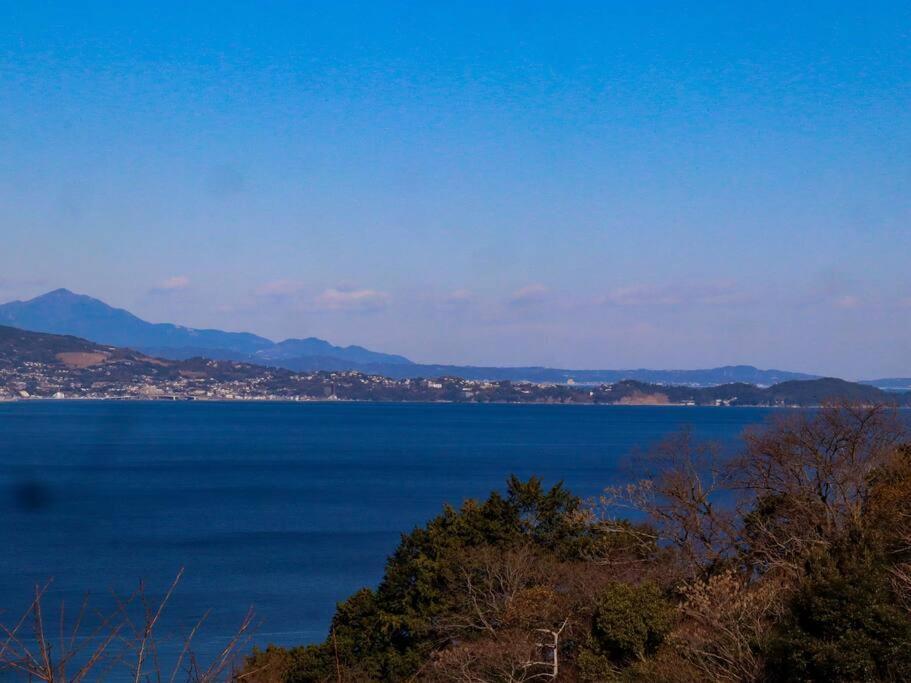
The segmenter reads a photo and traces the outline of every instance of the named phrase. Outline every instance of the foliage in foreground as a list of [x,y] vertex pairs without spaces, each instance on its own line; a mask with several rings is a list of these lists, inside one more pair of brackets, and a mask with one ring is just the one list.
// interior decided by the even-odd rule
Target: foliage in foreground
[[[241,678],[259,683],[301,683],[313,681],[578,681],[911,681],[911,450],[896,414],[884,408],[831,405],[816,413],[791,414],[747,435],[740,456],[731,459],[683,434],[667,441],[644,461],[642,480],[606,491],[601,501],[584,503],[560,485],[547,489],[537,480],[509,479],[505,494],[451,508],[403,538],[376,590],[363,589],[339,605],[326,643],[287,649],[273,647],[251,654]],[[623,505],[632,508],[634,523],[616,516]]]
[[[229,638],[215,657],[205,662],[198,659],[193,649],[193,641],[208,617],[207,611],[189,632],[177,640],[159,635],[161,617],[183,575],[183,568],[159,601],[151,599],[142,583],[132,594],[125,596],[113,595],[114,608],[107,613],[91,607],[88,594],[72,615],[62,600],[53,618],[48,612],[45,599],[50,583],[36,587],[32,603],[15,623],[0,625],[0,680],[42,681],[46,683],[80,683],[84,681],[127,680],[135,683],[166,680],[170,683],[216,683],[236,680],[236,653],[248,644],[253,618],[251,609],[233,636]],[[161,646],[177,646],[174,657],[161,657]]]

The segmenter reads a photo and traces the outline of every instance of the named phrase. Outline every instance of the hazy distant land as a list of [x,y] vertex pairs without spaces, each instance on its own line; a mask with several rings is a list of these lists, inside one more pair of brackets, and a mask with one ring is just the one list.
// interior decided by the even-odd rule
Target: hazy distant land
[[[707,387],[729,384],[747,384],[765,387],[792,381],[822,379],[818,375],[742,365],[690,370],[618,369],[565,369],[541,367],[502,367],[415,363],[401,355],[373,351],[360,346],[338,346],[314,337],[275,342],[255,334],[191,328],[165,323],[149,323],[124,310],[112,307],[99,300],[64,289],[58,289],[27,301],[15,301],[0,305],[0,324],[37,332],[75,336],[104,345],[129,348],[148,356],[177,361],[203,357],[221,361],[233,361],[306,373],[352,371],[394,379],[407,379],[448,377],[493,382],[571,383],[591,385],[619,383],[628,380],[647,384]],[[889,391],[911,391],[911,379],[884,378],[862,382]]]
[[785,381],[767,388],[745,383],[731,383],[708,387],[649,384],[631,380],[587,386],[449,377],[397,379],[355,371],[319,371],[301,372],[234,361],[198,357],[185,360],[161,359],[119,347],[98,344],[76,337],[32,332],[10,327],[0,327],[0,399],[52,398],[210,400],[341,400],[488,403],[494,402],[641,405],[815,406],[833,398],[871,404],[880,403],[911,404],[911,393],[886,392],[875,387],[832,378]]

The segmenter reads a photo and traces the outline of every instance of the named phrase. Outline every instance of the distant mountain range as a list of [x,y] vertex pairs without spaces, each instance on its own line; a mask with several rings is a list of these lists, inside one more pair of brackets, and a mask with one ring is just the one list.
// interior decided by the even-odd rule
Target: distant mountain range
[[[748,365],[727,366],[709,369],[681,370],[628,369],[624,370],[574,370],[540,367],[497,367],[418,364],[400,355],[377,352],[358,346],[337,346],[319,338],[289,339],[278,342],[250,333],[191,328],[167,323],[150,323],[123,309],[115,308],[97,299],[61,288],[27,301],[15,301],[0,305],[0,324],[38,332],[76,336],[102,344],[130,348],[150,356],[175,360],[203,357],[218,360],[231,360],[283,368],[295,371],[352,370],[398,379],[448,376],[478,380],[592,384],[611,383],[629,380],[660,385],[706,387],[735,383],[769,386],[789,381],[817,379],[817,375],[772,369],[764,370]],[[885,390],[896,391],[911,388],[911,379],[886,379],[864,382]]]
[[907,391],[911,391],[911,378],[880,378],[882,379],[869,380],[861,382],[863,384],[874,386],[887,391],[893,391],[898,392]]
[[149,323],[123,309],[114,308],[99,300],[64,289],[58,289],[27,301],[14,301],[0,306],[0,324],[38,332],[76,336],[102,344],[130,348],[152,356],[178,360],[201,356],[223,360],[236,360],[281,366],[283,361],[293,362],[300,358],[331,359],[331,363],[356,365],[369,363],[393,366],[412,363],[402,356],[371,351],[359,346],[338,347],[318,338],[290,339],[277,343],[255,334],[191,328],[165,323]]
[[376,367],[366,366],[362,369],[397,378],[413,377],[418,368],[424,377],[455,376],[470,379],[505,380],[538,382],[590,384],[612,383],[627,380],[656,384],[702,387],[733,383],[744,383],[767,386],[786,381],[817,379],[815,375],[777,370],[762,370],[749,365],[727,366],[709,369],[689,370],[663,370],[641,369],[613,370],[575,370],[540,367],[486,367],[476,366],[430,365],[425,364],[399,367]]

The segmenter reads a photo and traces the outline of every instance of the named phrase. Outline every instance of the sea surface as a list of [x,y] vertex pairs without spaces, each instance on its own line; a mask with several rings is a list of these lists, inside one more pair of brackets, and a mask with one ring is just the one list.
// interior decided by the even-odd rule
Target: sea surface
[[206,610],[212,610],[193,646],[204,654],[220,650],[252,604],[258,625],[254,643],[300,644],[324,639],[335,604],[363,586],[375,586],[401,535],[438,513],[444,503],[455,504],[503,488],[508,475],[539,475],[549,485],[561,480],[577,494],[590,497],[627,476],[629,454],[649,447],[674,431],[690,426],[697,436],[735,447],[743,428],[765,421],[774,410],[749,408],[329,403],[212,403],[35,401],[0,404],[0,621],[9,624],[26,608],[35,585],[53,579],[45,599],[46,611],[63,603],[72,615],[87,590],[96,606],[111,607],[111,592],[128,595],[143,579],[151,596],[160,595],[182,566],[186,571],[168,606],[161,625],[171,633],[187,632]]

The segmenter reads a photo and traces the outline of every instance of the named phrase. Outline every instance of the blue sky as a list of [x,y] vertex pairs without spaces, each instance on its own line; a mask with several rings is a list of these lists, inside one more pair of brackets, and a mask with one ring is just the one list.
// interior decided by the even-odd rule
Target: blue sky
[[23,298],[60,286],[93,295],[152,320],[253,331],[275,338],[310,335],[400,353],[421,361],[578,367],[696,367],[739,362],[855,377],[911,374],[911,6],[907,3],[440,3],[0,3],[0,299]]

